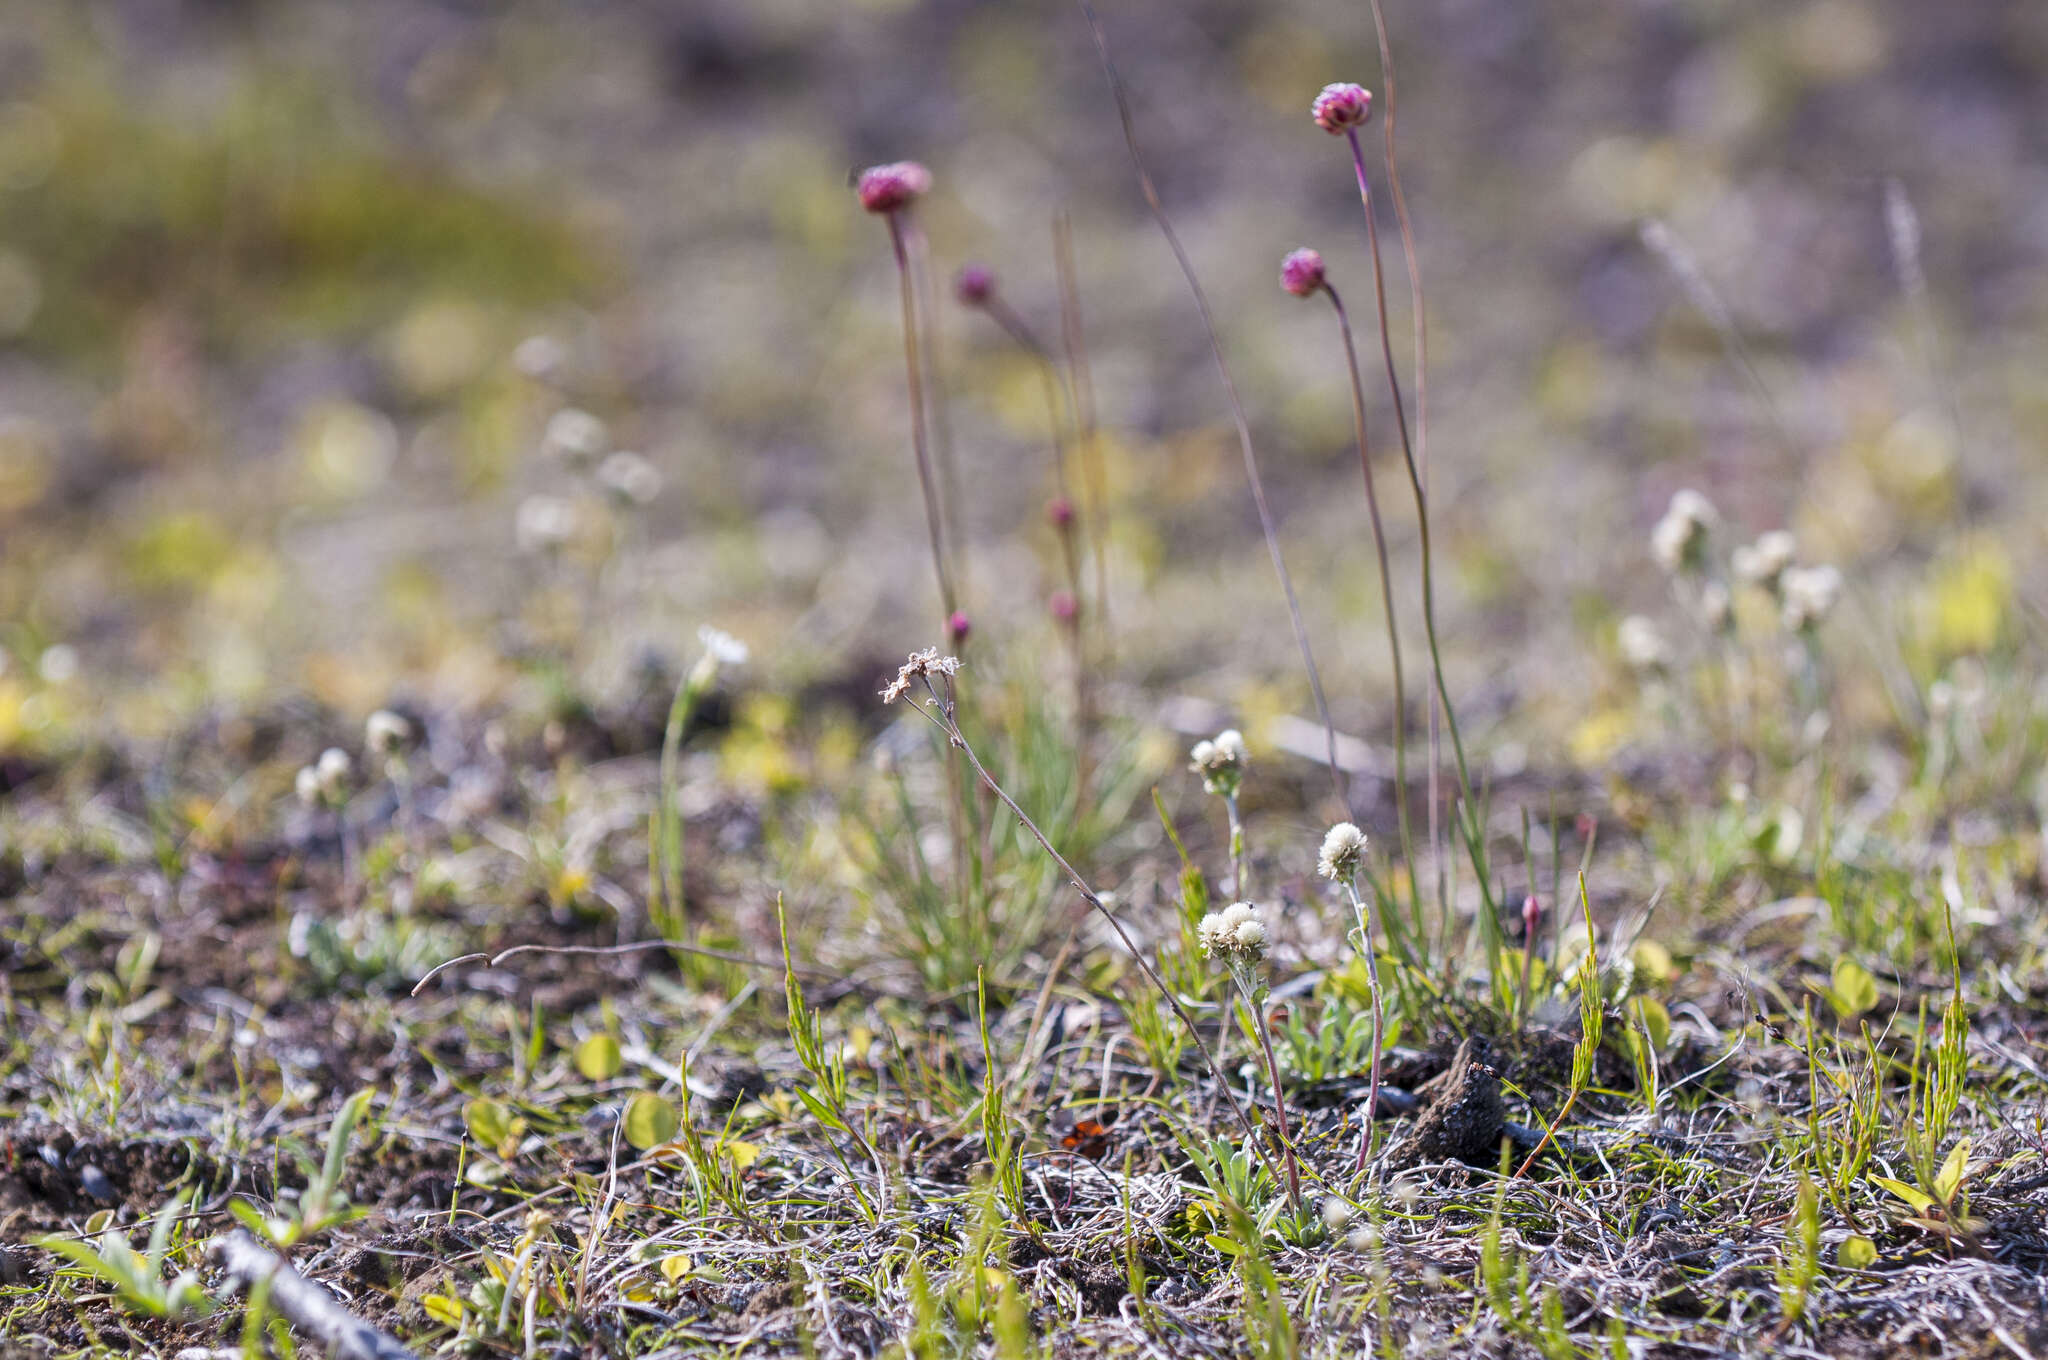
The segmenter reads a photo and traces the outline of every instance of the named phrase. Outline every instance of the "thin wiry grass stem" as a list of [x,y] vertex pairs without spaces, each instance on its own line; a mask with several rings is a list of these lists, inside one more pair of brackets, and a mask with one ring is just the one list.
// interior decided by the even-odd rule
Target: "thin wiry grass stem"
[[1377,557],[1391,658],[1394,706],[1395,802],[1404,863],[1409,871],[1411,899],[1420,901],[1408,800],[1406,753],[1406,707],[1404,673],[1392,588],[1388,550],[1372,467],[1361,375],[1348,313],[1337,290],[1326,282],[1322,289],[1328,296],[1338,319],[1350,380],[1356,432],[1365,491]]
[[1107,513],[1107,486],[1097,428],[1092,375],[1087,356],[1076,269],[1074,264],[1071,219],[1063,210],[1054,218],[1054,255],[1060,290],[1062,342],[1068,371],[1077,446],[1088,502],[1084,523],[1091,547],[1095,582],[1094,601],[1100,660],[1106,664],[1114,649],[1110,628],[1106,560]]
[[[1431,462],[1428,435],[1428,335],[1426,302],[1412,224],[1399,172],[1395,133],[1398,110],[1395,64],[1381,0],[1369,0],[1380,57],[1384,104],[1383,135],[1389,185],[1399,227],[1410,290],[1415,387],[1415,452],[1425,493],[1430,489]],[[1440,739],[1441,701],[1432,689],[1428,717],[1428,835],[1432,861],[1436,868],[1437,892],[1440,908],[1448,911],[1448,893],[1438,825],[1441,761]]]
[[1119,919],[1009,793],[987,771],[957,724],[949,679],[947,692],[943,696],[926,675],[921,679],[932,701],[928,704],[906,695],[906,701],[942,730],[953,747],[961,752],[979,779],[1009,810],[1050,857],[1087,904],[1101,916],[1148,981],[1165,1000],[1188,1033],[1237,1121],[1244,1129],[1249,1140],[1257,1143],[1257,1130],[1229,1088],[1228,1079],[1213,1058],[1192,1018],[1142,953]]
[[1360,934],[1360,951],[1367,963],[1373,1022],[1369,1083],[1356,1170],[1362,1172],[1368,1164],[1378,1101],[1384,1042],[1384,1001],[1377,969],[1374,914],[1371,906],[1358,892],[1355,875],[1345,877],[1345,886],[1358,922]]
[[[1428,509],[1428,494],[1424,486],[1409,429],[1391,343],[1382,257],[1363,154],[1355,129],[1347,130],[1371,248],[1379,329],[1386,372],[1409,477],[1417,508],[1425,627],[1436,689],[1451,742],[1460,785],[1463,831],[1473,863],[1485,913],[1490,919],[1494,912],[1493,888],[1486,867],[1482,828],[1478,824],[1478,809],[1453,705],[1445,681],[1436,622],[1432,542]],[[1492,931],[1498,931],[1498,922],[1493,920]]]
[[922,366],[919,351],[914,272],[908,257],[905,232],[900,211],[887,214],[891,243],[899,273],[909,402],[914,456],[925,506],[933,563],[945,618],[949,621],[958,607],[947,560],[941,501],[935,480],[927,429]]
[[1070,648],[1074,668],[1077,806],[1087,808],[1092,771],[1093,698],[1084,622],[1085,612],[1078,520],[1069,475],[1066,436],[1075,411],[1073,396],[1050,353],[1027,324],[999,294],[992,292],[980,305],[1011,339],[1035,360],[1047,409],[1056,494],[1066,511],[1055,523],[1068,590],[1074,605],[1073,614],[1059,621]]
[[1328,768],[1338,804],[1349,811],[1348,793],[1338,759],[1336,733],[1293,583],[1280,546],[1277,531],[1263,485],[1247,417],[1231,375],[1210,304],[1190,258],[1171,223],[1140,152],[1128,96],[1113,63],[1103,28],[1089,0],[1078,0],[1089,26],[1118,112],[1124,138],[1144,198],[1192,292],[1234,421],[1251,492],[1268,551],[1281,586],[1314,701],[1326,732]]
[[914,267],[919,311],[919,346],[930,424],[930,442],[945,538],[948,571],[959,595],[967,595],[967,562],[962,543],[962,520],[949,403],[947,395],[929,240],[914,217],[906,219],[906,241]]

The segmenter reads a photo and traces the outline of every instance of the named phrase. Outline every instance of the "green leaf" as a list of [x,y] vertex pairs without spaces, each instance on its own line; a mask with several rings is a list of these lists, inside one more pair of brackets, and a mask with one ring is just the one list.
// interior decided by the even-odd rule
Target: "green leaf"
[[1878,1252],[1874,1242],[1867,1237],[1856,1235],[1844,1239],[1838,1246],[1836,1255],[1838,1264],[1845,1268],[1860,1270],[1869,1268],[1877,1260]]
[[1948,1155],[1936,1177],[1934,1189],[1938,1200],[1945,1205],[1953,1200],[1967,1173],[1967,1165],[1972,1141],[1967,1137],[1959,1140]]
[[620,1044],[611,1034],[600,1032],[587,1037],[577,1044],[573,1057],[576,1068],[588,1081],[604,1081],[616,1076],[622,1070],[623,1060]]
[[513,1138],[514,1117],[507,1106],[493,1099],[479,1097],[467,1103],[464,1108],[465,1124],[471,1136],[481,1145],[495,1152]]
[[652,1093],[643,1091],[635,1094],[627,1103],[624,1120],[624,1133],[629,1145],[643,1152],[670,1142],[675,1136],[680,1126],[679,1114],[670,1102]]
[[1854,960],[1845,956],[1838,959],[1833,966],[1828,998],[1842,1019],[1852,1019],[1872,1009],[1878,1001],[1877,981],[1874,976]]
[[1918,1188],[1892,1178],[1873,1176],[1872,1181],[1909,1205],[1918,1213],[1924,1214],[1936,1204],[1933,1198]]

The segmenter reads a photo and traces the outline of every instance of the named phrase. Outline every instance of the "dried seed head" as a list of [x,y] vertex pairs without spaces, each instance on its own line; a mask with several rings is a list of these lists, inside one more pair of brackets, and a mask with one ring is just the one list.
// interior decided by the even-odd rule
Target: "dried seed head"
[[1710,502],[1698,492],[1683,488],[1673,495],[1667,511],[1654,528],[1651,543],[1653,557],[1668,571],[1677,572],[1695,569],[1701,565],[1708,533],[1718,518]]
[[1365,833],[1353,823],[1341,822],[1331,826],[1323,840],[1318,862],[1318,869],[1322,876],[1337,881],[1348,882],[1357,871],[1367,847],[1368,839]]
[[956,657],[941,655],[936,648],[929,648],[911,654],[894,679],[880,694],[885,703],[893,702],[907,692],[914,681],[936,675],[949,678],[957,674],[962,664]]
[[1644,671],[1662,670],[1669,661],[1668,649],[1660,632],[1653,621],[1641,615],[1630,615],[1622,620],[1617,631],[1617,643],[1624,659],[1633,668]]
[[1255,963],[1264,958],[1269,942],[1267,930],[1251,903],[1240,902],[1204,916],[1197,929],[1198,944],[1204,955],[1236,968]]
[[1780,530],[1764,533],[1752,544],[1737,547],[1731,555],[1731,568],[1738,579],[1775,592],[1785,570],[1793,565],[1796,554],[1796,541],[1790,532]]
[[1297,297],[1308,298],[1325,286],[1325,264],[1319,252],[1309,248],[1301,248],[1291,252],[1283,258],[1280,276],[1281,285],[1285,291]]
[[929,191],[932,181],[930,172],[921,164],[911,160],[873,166],[861,173],[857,185],[857,194],[864,209],[874,214],[891,214],[908,206]]
[[1840,595],[1844,581],[1839,570],[1830,564],[1806,568],[1790,567],[1783,571],[1778,584],[1782,601],[1781,622],[1788,631],[1803,631],[1814,627],[1831,612]]
[[968,306],[982,306],[994,295],[996,285],[993,273],[988,267],[977,264],[970,264],[963,267],[955,278],[955,295],[961,303]]
[[1341,82],[1326,85],[1312,103],[1311,112],[1315,122],[1326,131],[1334,135],[1343,133],[1364,125],[1370,117],[1372,101],[1371,93],[1358,84]]

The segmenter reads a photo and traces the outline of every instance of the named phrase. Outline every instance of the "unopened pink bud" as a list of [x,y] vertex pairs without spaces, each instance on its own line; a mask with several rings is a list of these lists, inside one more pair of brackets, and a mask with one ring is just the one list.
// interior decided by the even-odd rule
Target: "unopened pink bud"
[[955,288],[956,297],[963,305],[978,306],[985,304],[995,292],[995,277],[988,267],[977,264],[969,264],[961,269],[956,277]]
[[1543,918],[1543,909],[1537,897],[1530,895],[1525,898],[1521,913],[1524,926],[1524,942],[1533,940]]
[[963,642],[971,632],[971,623],[967,614],[963,611],[956,610],[949,616],[947,624],[948,634],[952,644],[956,646]]
[[858,179],[857,192],[862,206],[873,214],[890,214],[908,206],[929,191],[932,181],[929,170],[913,160],[873,166],[862,172]]
[[1372,100],[1371,93],[1355,83],[1333,83],[1325,86],[1312,103],[1311,111],[1317,125],[1333,135],[1340,134],[1364,125],[1370,117]]
[[1283,289],[1294,296],[1305,298],[1312,296],[1325,285],[1325,268],[1323,259],[1316,250],[1305,248],[1290,252],[1283,260],[1280,278]]
[[1062,495],[1051,500],[1047,507],[1047,517],[1051,524],[1057,528],[1064,529],[1072,523],[1075,516],[1074,504],[1067,498]]
[[1072,623],[1078,614],[1078,604],[1073,594],[1065,589],[1053,592],[1049,600],[1049,609],[1055,619],[1063,623]]

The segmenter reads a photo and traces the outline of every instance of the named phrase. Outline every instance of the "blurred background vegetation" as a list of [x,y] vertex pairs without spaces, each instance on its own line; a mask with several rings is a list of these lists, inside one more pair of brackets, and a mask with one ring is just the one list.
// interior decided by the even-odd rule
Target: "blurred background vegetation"
[[[1107,444],[1118,677],[1153,694],[1179,686],[1248,714],[1306,711],[1306,696],[1194,310],[1137,193],[1085,24],[1061,0],[352,0],[14,0],[0,38],[0,755],[44,758],[109,739],[164,739],[204,715],[305,696],[354,721],[392,699],[476,713],[563,691],[630,706],[649,672],[687,664],[706,620],[744,637],[766,686],[860,717],[893,657],[939,639],[904,409],[894,275],[883,229],[854,203],[850,171],[901,156],[929,163],[937,188],[921,210],[941,271],[982,260],[1035,327],[1058,330],[1050,223],[1070,212]],[[1882,712],[1888,666],[1927,680],[1956,655],[1994,650],[2038,606],[2048,389],[2048,5],[2000,0],[1387,0],[1399,68],[1401,154],[1431,301],[1431,441],[1455,685],[1498,759],[1605,759],[1629,740],[1613,622],[1663,597],[1644,541],[1674,488],[1699,486],[1744,533],[1787,525],[1850,577],[1843,629],[1880,662],[1841,705]],[[1246,396],[1341,726],[1384,731],[1387,687],[1341,359],[1328,315],[1276,287],[1279,256],[1315,244],[1354,301],[1370,286],[1349,166],[1305,111],[1326,80],[1382,84],[1368,9],[1356,0],[1102,0],[1152,168],[1211,292]],[[985,320],[942,301],[949,420],[964,490],[976,635],[1000,657],[1052,651],[1057,555],[1041,513],[1051,486],[1036,372]],[[1656,218],[1690,248],[1751,346],[1766,400],[1638,232]],[[604,421],[601,448],[643,453],[661,478],[650,500],[607,494],[556,415],[568,408]],[[1916,302],[1885,206],[1894,178],[1918,218],[1925,291]]]

